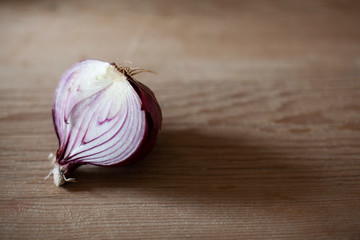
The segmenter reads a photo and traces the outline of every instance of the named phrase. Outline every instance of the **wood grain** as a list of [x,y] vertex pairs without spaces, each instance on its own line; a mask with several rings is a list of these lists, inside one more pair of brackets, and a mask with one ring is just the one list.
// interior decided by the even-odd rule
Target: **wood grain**
[[[101,4],[97,1],[34,1],[30,2],[6,1],[0,3],[0,208],[0,239],[7,239],[219,239],[360,239],[360,6],[358,1],[159,1],[150,2],[110,1]],[[51,168],[46,156],[57,148],[57,140],[52,126],[51,111],[53,92],[62,73],[74,63],[89,58],[120,62],[130,60],[136,65],[156,71],[158,75],[139,75],[138,79],[154,90],[163,110],[164,125],[155,149],[144,161],[125,168],[80,167],[74,175],[78,182],[57,189],[50,180],[42,180]]]

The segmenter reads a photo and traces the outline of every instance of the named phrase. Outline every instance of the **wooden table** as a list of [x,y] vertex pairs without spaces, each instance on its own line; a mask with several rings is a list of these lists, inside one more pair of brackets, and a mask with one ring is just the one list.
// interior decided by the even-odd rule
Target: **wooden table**
[[[0,239],[176,239],[180,238],[233,239],[360,239],[360,1],[132,1],[99,3],[95,1],[8,1],[0,3],[0,229]],[[144,161],[126,168],[81,167],[74,174],[77,182],[58,188],[43,179],[51,168],[46,156],[57,149],[57,140],[52,126],[51,109],[54,90],[62,73],[75,62],[90,58],[120,62],[130,60],[135,65],[154,70],[159,75],[141,74],[138,78],[154,90],[163,110],[163,128],[155,149]]]

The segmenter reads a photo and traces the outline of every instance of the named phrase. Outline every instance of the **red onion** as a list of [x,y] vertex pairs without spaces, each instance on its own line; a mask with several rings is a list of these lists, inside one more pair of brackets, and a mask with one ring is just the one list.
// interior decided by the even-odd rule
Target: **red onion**
[[71,172],[78,167],[85,164],[104,166],[122,166],[141,159],[150,152],[155,145],[162,121],[161,109],[152,91],[145,85],[135,80],[133,76],[141,72],[148,71],[143,69],[119,66],[114,63],[109,63],[96,60],[87,60],[76,64],[63,74],[55,92],[52,114],[55,129],[59,142],[59,147],[56,153],[49,156],[53,162],[54,166],[49,175],[54,175],[54,183],[58,186],[75,179],[70,178]]

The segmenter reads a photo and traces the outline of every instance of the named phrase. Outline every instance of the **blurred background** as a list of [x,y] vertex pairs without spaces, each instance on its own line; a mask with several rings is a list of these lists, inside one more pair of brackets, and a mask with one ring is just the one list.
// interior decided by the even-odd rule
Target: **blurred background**
[[[359,163],[360,135],[360,1],[342,0],[302,1],[298,0],[240,1],[219,0],[131,1],[0,1],[0,151],[1,213],[0,238],[58,239],[71,238],[128,238],[167,239],[193,237],[221,239],[255,238],[320,239],[357,239],[360,235]],[[84,166],[76,172],[77,183],[56,189],[50,181],[44,182],[42,178],[48,173],[50,166],[46,159],[48,153],[57,150],[57,140],[52,126],[51,109],[54,90],[63,72],[75,63],[87,58],[119,63],[130,62],[135,66],[153,70],[158,74],[141,74],[136,77],[154,91],[162,108],[164,120],[158,143],[154,150],[144,161],[125,169],[108,169]]]

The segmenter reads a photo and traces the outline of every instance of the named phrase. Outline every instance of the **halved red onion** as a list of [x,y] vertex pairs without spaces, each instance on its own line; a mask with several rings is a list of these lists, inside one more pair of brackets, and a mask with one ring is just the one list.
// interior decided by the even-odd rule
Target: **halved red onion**
[[134,68],[118,66],[114,63],[109,63],[96,60],[87,60],[76,64],[64,73],[56,89],[52,112],[55,129],[59,142],[59,147],[55,155],[49,156],[54,161],[54,166],[49,175],[54,174],[54,184],[58,186],[74,179],[69,178],[73,170],[81,165],[88,164],[102,166],[120,166],[141,159],[150,152],[155,145],[162,121],[161,109],[153,93],[148,87],[134,79],[133,75],[146,70]]

